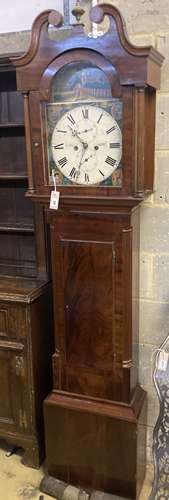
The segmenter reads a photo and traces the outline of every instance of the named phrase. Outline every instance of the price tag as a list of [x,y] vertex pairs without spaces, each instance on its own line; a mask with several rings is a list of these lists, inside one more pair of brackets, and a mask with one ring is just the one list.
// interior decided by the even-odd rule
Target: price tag
[[50,204],[50,209],[53,209],[58,210],[59,202],[60,193],[61,192],[57,191],[53,190],[55,191],[51,191]]
[[158,362],[158,369],[162,371],[166,371],[168,363],[169,353],[165,352],[166,351],[161,351],[159,355]]

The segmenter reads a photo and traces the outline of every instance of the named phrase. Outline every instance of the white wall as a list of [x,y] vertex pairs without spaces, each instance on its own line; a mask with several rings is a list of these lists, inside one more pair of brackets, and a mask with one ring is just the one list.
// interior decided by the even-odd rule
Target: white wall
[[4,33],[28,30],[30,29],[35,18],[38,14],[44,10],[51,9],[56,9],[63,13],[63,0],[0,0],[0,9],[1,13],[0,18],[0,33]]

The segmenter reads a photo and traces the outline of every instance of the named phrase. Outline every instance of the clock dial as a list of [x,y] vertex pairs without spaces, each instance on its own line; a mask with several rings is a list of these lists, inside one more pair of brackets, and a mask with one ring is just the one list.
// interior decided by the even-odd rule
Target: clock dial
[[108,178],[116,169],[120,162],[122,154],[122,137],[120,129],[117,123],[110,113],[97,106],[89,104],[78,105],[62,115],[55,126],[52,137],[51,144],[53,160],[58,168],[66,178],[76,184],[87,185],[91,185],[100,183]]

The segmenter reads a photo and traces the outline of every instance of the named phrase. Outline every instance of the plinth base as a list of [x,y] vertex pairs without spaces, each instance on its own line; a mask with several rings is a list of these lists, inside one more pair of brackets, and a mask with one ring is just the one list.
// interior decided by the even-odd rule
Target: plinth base
[[55,499],[60,500],[68,498],[74,500],[76,499],[81,500],[127,500],[126,498],[112,495],[113,494],[109,494],[99,491],[95,491],[90,494],[87,493],[83,490],[78,489],[69,485],[68,484],[58,480],[52,476],[46,475],[42,480],[40,486],[40,490],[44,493],[54,497]]
[[89,490],[100,490],[135,500],[138,496],[145,476],[146,458],[146,418],[147,408],[146,393],[138,386],[135,392],[131,405],[95,400],[62,394],[54,390],[45,401],[44,406],[46,441],[46,449],[48,473],[62,481]]

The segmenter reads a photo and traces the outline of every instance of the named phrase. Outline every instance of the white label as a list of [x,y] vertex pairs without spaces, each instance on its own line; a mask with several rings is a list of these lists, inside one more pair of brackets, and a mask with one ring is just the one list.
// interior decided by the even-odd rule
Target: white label
[[166,371],[168,363],[168,361],[169,353],[165,352],[166,351],[161,351],[159,355],[158,362],[158,369],[162,371]]
[[53,209],[57,210],[59,205],[59,201],[60,193],[59,191],[51,191],[50,204],[50,209]]

